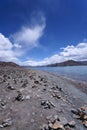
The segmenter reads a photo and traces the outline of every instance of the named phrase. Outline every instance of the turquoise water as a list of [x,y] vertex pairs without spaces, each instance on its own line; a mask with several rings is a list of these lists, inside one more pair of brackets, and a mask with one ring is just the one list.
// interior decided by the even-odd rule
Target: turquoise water
[[54,73],[62,76],[66,76],[66,77],[81,81],[86,81],[87,83],[87,66],[68,66],[64,67],[41,67],[33,68],[37,70],[42,70]]

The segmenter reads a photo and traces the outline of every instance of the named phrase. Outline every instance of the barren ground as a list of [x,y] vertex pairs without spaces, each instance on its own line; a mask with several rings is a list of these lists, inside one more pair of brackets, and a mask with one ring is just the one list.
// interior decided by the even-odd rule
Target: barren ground
[[[69,80],[62,77],[58,76],[45,72],[33,70],[29,70],[18,67],[13,67],[7,66],[9,67],[0,67],[0,130],[55,130],[59,129],[48,128],[50,122],[51,126],[52,124],[55,120],[59,120],[60,124],[64,127],[60,129],[63,130],[85,130],[87,129],[83,124],[83,120],[80,119],[80,120],[75,117],[78,115],[74,115],[71,111],[73,109],[77,110],[77,109],[82,107],[83,106],[87,106],[87,84],[82,82],[78,83],[74,81]],[[72,121],[76,122],[74,127],[73,127],[69,125],[63,126],[66,124]]]

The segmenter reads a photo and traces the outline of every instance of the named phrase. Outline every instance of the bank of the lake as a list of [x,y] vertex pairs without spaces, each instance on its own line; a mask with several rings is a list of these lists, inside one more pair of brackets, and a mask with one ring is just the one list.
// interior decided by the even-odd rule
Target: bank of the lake
[[[67,130],[67,128],[74,130],[86,130],[85,125],[84,127],[83,120],[85,123],[85,119],[81,118],[80,120],[75,118],[72,112],[73,110],[76,111],[80,108],[86,106],[87,106],[87,82],[85,85],[83,82],[79,84],[79,83],[65,78],[61,76],[58,76],[55,74],[50,73],[38,70],[29,69],[25,69],[21,67],[17,66],[14,67],[11,63],[9,66],[5,63],[6,64],[3,68],[3,64],[0,68],[0,129],[7,130],[46,130],[45,125],[48,130],[55,130],[54,126],[56,125],[56,122],[58,122],[57,128],[59,129],[60,125],[63,128],[60,130]],[[72,125],[68,125],[74,122],[74,129],[72,129]],[[87,114],[84,115],[87,116]],[[67,126],[65,125],[68,124]]]
[[63,67],[34,67],[33,69],[37,70],[41,70],[54,73],[55,74],[63,76],[69,78],[80,81],[84,81],[87,82],[87,66],[65,66]]

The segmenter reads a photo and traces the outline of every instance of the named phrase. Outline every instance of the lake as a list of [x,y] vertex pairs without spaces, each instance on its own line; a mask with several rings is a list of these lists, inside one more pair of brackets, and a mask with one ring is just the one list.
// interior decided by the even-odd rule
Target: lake
[[54,73],[58,75],[64,76],[70,78],[81,81],[86,81],[87,83],[87,66],[67,66],[63,67],[40,67],[32,68],[38,70],[42,70]]

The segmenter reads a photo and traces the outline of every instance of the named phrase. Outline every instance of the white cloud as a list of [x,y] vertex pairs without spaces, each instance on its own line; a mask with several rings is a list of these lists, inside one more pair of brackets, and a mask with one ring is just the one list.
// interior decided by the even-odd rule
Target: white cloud
[[16,48],[21,48],[23,47],[19,44],[15,44],[17,43],[13,44],[13,47]]
[[61,62],[63,61],[72,59],[73,60],[87,60],[87,43],[80,43],[75,46],[73,45],[69,46],[69,44],[67,47],[63,48],[63,52],[62,50],[59,54],[56,54],[50,57],[44,58],[44,59],[40,61],[36,61],[30,60],[24,62],[23,64],[26,65],[36,66],[37,65],[44,65],[56,63]]
[[75,46],[72,45],[70,46],[65,47],[61,53],[60,54],[62,57],[69,58],[77,60],[79,59],[82,60],[87,59],[87,43],[80,43]]
[[31,28],[32,27],[24,27],[18,32],[13,35],[14,41],[13,41],[6,37],[1,33],[0,34],[0,60],[8,61],[12,61],[22,65],[30,65],[34,66],[39,65],[44,65],[56,63],[61,62],[65,60],[73,59],[74,60],[87,60],[87,42],[83,42],[76,45],[77,46],[73,45],[68,45],[64,48],[60,49],[60,53],[45,58],[40,61],[38,61],[30,59],[26,61],[22,62],[21,59],[21,57],[24,57],[24,55],[28,50],[25,48],[31,49],[37,46],[38,46],[38,45],[40,38],[43,34],[43,33],[45,26],[45,22],[44,22],[41,24],[36,25]]
[[22,47],[24,43],[25,44],[29,46],[30,47],[36,47],[41,36],[42,36],[44,28],[44,26],[36,25],[38,26],[32,27],[34,28],[24,27],[20,30],[22,31],[20,31],[16,33],[15,33],[13,37],[14,37],[14,41],[17,43],[22,44]]
[[[38,20],[36,17],[37,21],[38,22],[34,22],[36,23],[34,25],[33,23],[28,26],[24,26],[17,32],[11,36],[11,37],[14,42],[15,43],[22,46],[22,48],[25,48],[25,46],[28,50],[38,46],[40,38],[41,38],[44,32],[45,26],[46,26],[46,22],[45,18],[41,13]],[[34,18],[32,18],[33,20],[32,19],[33,22],[36,21]]]
[[[3,61],[8,61],[19,62],[19,59],[17,57],[17,53],[15,53],[14,49],[13,51],[14,46],[9,39],[10,38],[6,38],[3,34],[0,33],[0,60]],[[16,50],[16,47],[15,48]],[[18,55],[19,55],[19,54],[18,53]]]
[[[6,38],[3,34],[0,33],[0,60],[8,61],[12,61],[18,63],[22,65],[30,65],[34,66],[39,65],[44,65],[56,63],[61,62],[65,60],[73,59],[74,60],[87,60],[87,43],[85,42],[77,44],[76,46],[72,45],[68,45],[64,48],[62,48],[62,52],[61,50],[59,54],[52,55],[51,57],[47,57],[40,61],[32,60],[31,59],[26,61],[22,62],[20,58],[22,56],[23,58],[24,54],[24,51],[21,44],[15,43],[14,44],[8,39],[10,38]],[[43,32],[42,29],[43,31],[43,27],[41,30],[41,27],[36,27],[32,30],[27,30],[30,32],[32,32],[32,35],[36,37],[33,39],[32,37],[30,40],[30,37],[27,41],[29,40],[30,41],[29,45],[29,47],[32,42],[33,46],[34,48],[34,44],[37,43],[36,40],[37,42],[42,34],[41,32]],[[34,30],[34,35],[33,32]],[[25,31],[27,31],[26,29]],[[37,31],[38,29],[39,31]],[[40,31],[40,35],[39,34]],[[36,33],[37,32],[39,33]]]
[[13,46],[9,39],[4,36],[4,35],[0,33],[0,51],[3,50],[8,50],[12,49],[12,45]]
[[28,26],[22,26],[20,30],[9,36],[9,38],[5,37],[1,32],[0,35],[0,60],[7,61],[11,61],[22,64],[21,59],[22,57],[22,60],[25,54],[26,56],[27,51],[28,51],[33,48],[38,47],[38,46],[40,43],[39,41],[42,36],[43,35],[46,24],[46,20],[42,12],[36,12],[38,13],[34,12],[30,19],[29,24]]
[[40,39],[43,34],[45,26],[45,17],[42,16],[42,13],[39,18],[41,19],[37,20],[38,23],[33,24],[35,25],[31,24],[33,26],[29,26],[25,27],[23,26],[19,31],[9,37],[10,38],[5,37],[1,32],[0,35],[0,60],[7,61],[11,61],[22,64],[21,59],[20,61],[21,57],[25,56],[23,55],[27,53],[26,52],[33,48],[38,46],[39,42]]

